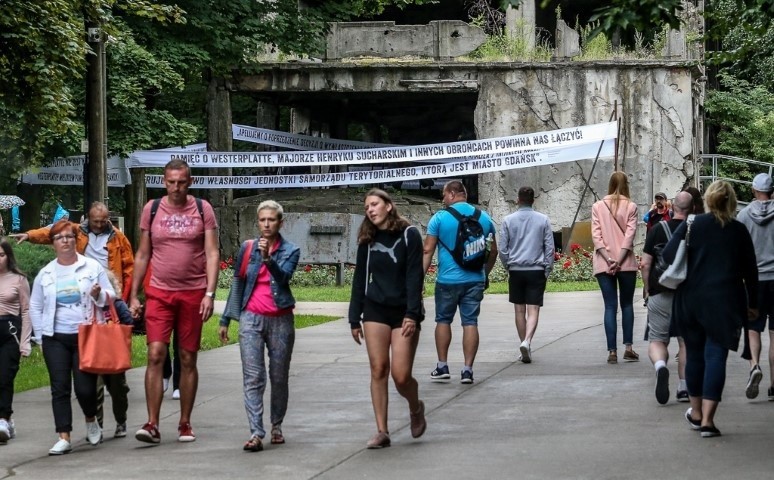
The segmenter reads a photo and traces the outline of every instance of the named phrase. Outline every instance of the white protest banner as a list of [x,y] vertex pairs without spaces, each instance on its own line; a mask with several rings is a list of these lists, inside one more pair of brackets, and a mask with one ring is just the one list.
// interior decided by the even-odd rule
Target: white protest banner
[[198,152],[207,152],[207,143],[199,143],[197,144],[193,144],[181,147],[171,147],[163,149],[160,149],[160,151],[178,151],[183,150],[181,151]]
[[[36,173],[30,173],[22,175],[20,182],[33,185],[42,184],[65,185],[84,185],[83,173],[51,172],[40,172]],[[131,178],[123,178],[123,176],[119,171],[111,172],[110,171],[106,174],[109,187],[123,187],[131,183]]]
[[[345,186],[435,178],[477,174],[544,165],[562,163],[592,158],[599,152],[600,156],[613,156],[615,142],[610,140],[603,142],[601,152],[599,143],[535,151],[524,152],[434,165],[415,165],[398,168],[362,171],[310,174],[251,176],[194,176],[191,188],[214,189],[242,189],[289,188]],[[151,188],[164,188],[162,175],[146,175],[146,187]]]
[[[86,157],[81,155],[66,157],[57,157],[47,161],[46,165],[34,171],[27,171],[21,178],[22,183],[32,184],[83,185],[83,174]],[[108,186],[115,187],[122,187],[131,183],[131,177],[125,161],[117,156],[112,156],[107,159],[107,172]]]
[[[46,161],[44,165],[40,167],[39,171],[49,173],[82,173],[86,159],[84,154],[66,157],[56,157]],[[108,170],[115,170],[126,169],[126,161],[117,156],[112,156],[107,158],[107,164],[106,166]]]
[[267,167],[329,165],[350,165],[374,163],[413,162],[447,159],[457,157],[467,158],[471,157],[484,158],[492,155],[594,144],[598,144],[602,141],[615,139],[617,135],[617,123],[612,122],[508,137],[416,146],[404,146],[336,151],[280,152],[217,152],[195,153],[181,150],[153,151],[136,151],[130,157],[130,167],[160,167],[174,159],[185,160],[191,168]]
[[232,125],[232,139],[239,140],[255,143],[299,150],[336,150],[369,148],[389,146],[385,144],[372,143],[356,141],[334,139],[284,132],[261,128],[242,125]]
[[[85,154],[67,157],[56,157],[45,162],[45,166],[25,172],[21,179],[21,183],[34,184],[77,185],[83,185],[83,171],[86,160]],[[112,156],[107,158],[107,178],[109,187],[122,187],[131,184],[131,177],[127,165],[127,160],[116,156]],[[200,143],[181,147],[175,147],[161,150],[196,152],[207,152],[207,143]]]

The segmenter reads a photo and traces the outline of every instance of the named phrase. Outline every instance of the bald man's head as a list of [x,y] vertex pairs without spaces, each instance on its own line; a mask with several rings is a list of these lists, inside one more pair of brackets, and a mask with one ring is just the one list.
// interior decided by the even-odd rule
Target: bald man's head
[[109,222],[109,211],[106,205],[101,202],[94,202],[91,206],[89,211],[88,218],[89,230],[96,234],[101,234],[108,228]]
[[683,191],[678,193],[673,202],[672,206],[675,213],[675,217],[684,218],[689,214],[692,213],[693,207],[693,198],[691,194],[685,191]]

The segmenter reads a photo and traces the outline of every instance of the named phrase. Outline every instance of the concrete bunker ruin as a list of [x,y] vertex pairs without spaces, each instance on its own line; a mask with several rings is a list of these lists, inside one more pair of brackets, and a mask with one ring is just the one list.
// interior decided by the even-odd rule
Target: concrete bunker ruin
[[[592,172],[593,159],[574,162],[463,177],[472,201],[486,207],[497,223],[515,208],[516,191],[525,184],[536,188],[536,208],[549,215],[557,232],[572,225],[576,208],[581,222],[589,219],[591,203],[605,194],[610,173],[619,168],[630,176],[633,197],[643,214],[650,205],[654,191],[666,191],[671,195],[696,182],[703,143],[703,72],[697,54],[686,47],[685,35],[672,34],[663,58],[644,60],[622,59],[572,61],[574,38],[564,29],[551,62],[479,62],[442,54],[465,50],[440,47],[450,34],[473,45],[480,36],[473,29],[458,22],[414,26],[424,34],[425,56],[417,56],[416,44],[372,43],[388,47],[367,58],[356,58],[363,53],[362,45],[352,39],[369,37],[375,29],[398,28],[366,22],[332,27],[327,58],[321,61],[265,61],[259,73],[234,72],[227,78],[212,78],[208,101],[209,120],[208,143],[210,151],[234,151],[231,135],[231,95],[248,95],[258,100],[255,126],[277,130],[282,109],[290,109],[289,131],[333,138],[408,145],[413,145],[508,136],[604,122],[617,117],[621,123],[616,158],[601,158]],[[242,192],[258,196],[233,200],[231,191],[210,191],[221,225],[221,246],[224,255],[234,254],[240,242],[253,234],[255,210],[243,208],[273,195],[263,191]],[[403,212],[422,227],[440,204],[432,199],[427,204]],[[326,193],[311,189],[286,211],[305,214],[316,210],[314,197]],[[341,202],[327,213],[362,213],[362,191],[352,190],[354,200]],[[412,38],[410,26],[401,25],[402,35]],[[590,192],[580,201],[587,182]],[[210,175],[224,175],[223,170],[212,170]]]

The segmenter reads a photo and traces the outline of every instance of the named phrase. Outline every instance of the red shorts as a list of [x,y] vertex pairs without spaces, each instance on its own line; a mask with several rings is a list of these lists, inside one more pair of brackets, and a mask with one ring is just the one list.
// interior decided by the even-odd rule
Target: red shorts
[[156,288],[148,285],[145,290],[146,296],[145,321],[147,340],[149,344],[153,342],[161,342],[169,344],[171,334],[174,329],[180,349],[196,353],[200,348],[203,323],[200,311],[200,305],[205,293],[205,289],[172,291]]

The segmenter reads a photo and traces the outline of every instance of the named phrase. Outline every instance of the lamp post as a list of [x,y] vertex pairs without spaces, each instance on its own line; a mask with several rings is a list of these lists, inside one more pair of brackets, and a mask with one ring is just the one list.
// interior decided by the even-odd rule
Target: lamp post
[[89,205],[95,201],[101,201],[107,204],[107,174],[106,164],[107,152],[106,75],[105,36],[103,31],[97,23],[87,22],[87,41],[92,50],[87,54],[86,103],[86,125],[88,150],[85,154],[86,160],[84,164],[84,210],[88,211]]

